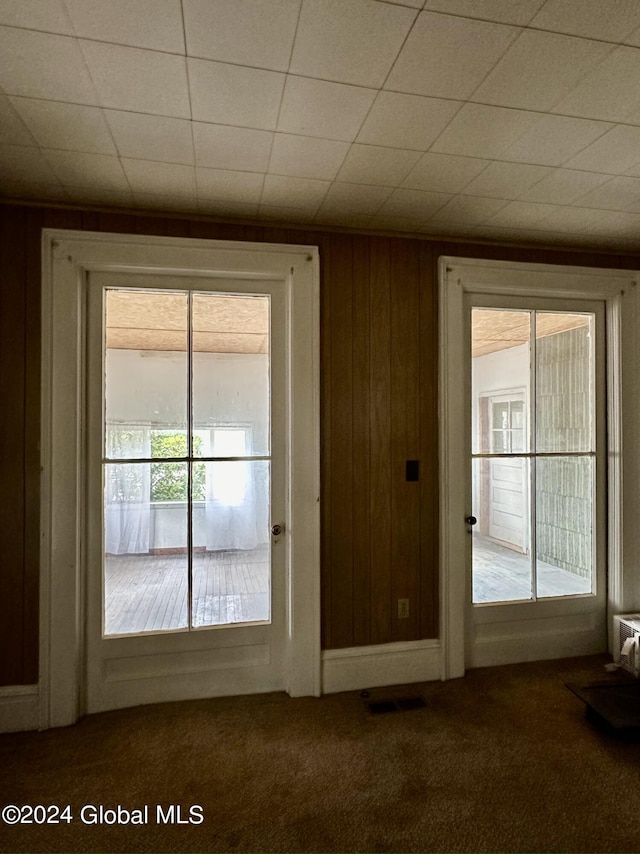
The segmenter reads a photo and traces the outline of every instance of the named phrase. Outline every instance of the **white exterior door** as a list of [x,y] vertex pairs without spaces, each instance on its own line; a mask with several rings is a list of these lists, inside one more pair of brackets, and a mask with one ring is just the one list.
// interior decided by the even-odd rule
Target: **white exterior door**
[[286,621],[286,461],[287,457],[286,290],[284,281],[93,273],[88,282],[89,325],[88,426],[90,515],[88,519],[86,709],[91,712],[152,701],[282,689]]
[[55,231],[44,234],[43,453],[43,534],[43,727],[72,724],[81,714],[152,702],[281,690],[296,696],[320,693],[318,349],[318,258],[316,248]]
[[[452,257],[440,258],[441,527],[442,676],[447,679],[462,676],[466,667],[560,657],[606,650],[608,616],[633,610],[637,599],[637,494],[638,460],[635,438],[640,408],[635,371],[640,311],[635,272]],[[477,385],[481,367],[502,375],[491,390],[528,389],[525,444],[521,456],[529,489],[529,556],[498,548],[483,529],[477,493],[488,463],[515,456],[493,454],[469,409]],[[558,596],[558,568],[564,580],[589,585],[587,591]],[[472,310],[487,312],[482,333],[472,342]],[[578,337],[550,334],[558,320],[566,333],[571,318]],[[585,383],[585,365],[592,364],[592,383]],[[472,563],[486,570],[483,578],[472,571]],[[574,520],[576,536],[571,535],[567,522]],[[593,360],[578,355],[593,352]],[[564,388],[553,386],[562,377]],[[513,315],[497,318],[496,311]]]
[[[549,642],[550,654],[559,654],[588,654],[606,649],[605,499],[604,404],[604,307],[602,303],[518,297],[490,297],[467,293],[470,360],[466,422],[470,431],[471,458],[469,466],[474,505],[471,548],[469,552],[472,594],[467,606],[467,665],[482,666],[521,660],[529,647]],[[504,388],[512,380],[519,364],[521,391],[486,396],[486,382]],[[573,624],[581,629],[571,648],[563,652],[562,626]]]

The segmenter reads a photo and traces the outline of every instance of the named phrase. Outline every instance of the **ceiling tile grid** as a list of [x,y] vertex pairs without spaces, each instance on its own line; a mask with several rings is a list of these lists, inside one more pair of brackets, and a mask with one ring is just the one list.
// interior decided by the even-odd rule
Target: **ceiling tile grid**
[[640,3],[636,0],[606,0],[570,0],[109,0],[0,0],[0,194],[6,197],[203,214],[232,218],[491,239],[632,248],[640,247]]

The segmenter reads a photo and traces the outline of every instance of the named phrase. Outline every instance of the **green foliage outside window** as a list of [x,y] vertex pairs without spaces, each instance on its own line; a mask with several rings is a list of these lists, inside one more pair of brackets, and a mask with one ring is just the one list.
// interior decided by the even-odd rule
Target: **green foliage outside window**
[[[187,465],[182,463],[159,462],[151,464],[151,501],[186,501],[188,496],[188,488]],[[187,457],[187,436],[182,433],[171,433],[156,431],[151,431],[151,457]],[[192,490],[193,500],[204,500],[206,496],[205,475],[205,463],[194,463],[192,471]],[[202,438],[194,435],[193,442],[193,454],[197,455],[201,452],[202,444]]]

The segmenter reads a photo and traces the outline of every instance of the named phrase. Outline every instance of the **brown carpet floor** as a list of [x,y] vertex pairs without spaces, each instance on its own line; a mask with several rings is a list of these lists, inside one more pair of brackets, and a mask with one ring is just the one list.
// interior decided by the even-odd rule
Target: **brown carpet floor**
[[[373,700],[420,691],[429,704],[423,709],[376,716],[367,711],[359,692],[296,700],[280,694],[148,706],[87,717],[73,727],[45,732],[0,736],[0,804],[71,804],[74,817],[72,824],[0,826],[0,851],[158,851],[277,851],[324,852],[387,851],[640,852],[640,744],[625,743],[601,732],[585,719],[585,706],[563,683],[605,680],[604,656],[474,670],[455,681],[372,691]],[[137,809],[150,805],[149,824],[142,826],[83,825],[78,816],[84,804]],[[155,805],[180,804],[184,820],[192,804],[203,807],[203,824],[163,825],[156,822]]]

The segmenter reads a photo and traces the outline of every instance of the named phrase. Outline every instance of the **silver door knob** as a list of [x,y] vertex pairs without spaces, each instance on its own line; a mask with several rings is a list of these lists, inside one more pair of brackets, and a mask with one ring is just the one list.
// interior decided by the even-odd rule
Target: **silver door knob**
[[273,536],[277,536],[281,535],[283,531],[283,527],[280,525],[276,524],[271,527],[271,532]]

